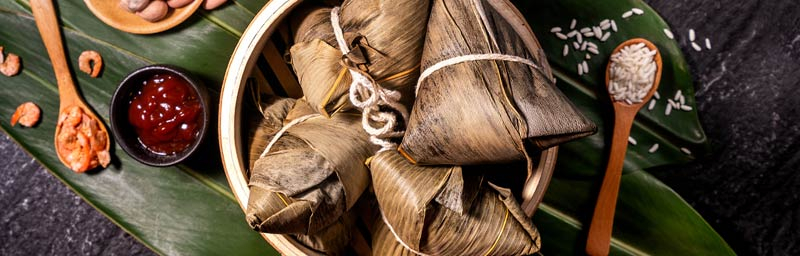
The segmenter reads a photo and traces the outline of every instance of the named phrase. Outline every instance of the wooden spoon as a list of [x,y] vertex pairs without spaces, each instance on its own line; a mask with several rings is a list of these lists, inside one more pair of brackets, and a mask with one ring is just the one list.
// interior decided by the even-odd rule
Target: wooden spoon
[[[110,146],[110,140],[105,125],[87,105],[78,93],[72,78],[66,59],[59,27],[52,0],[31,0],[30,3],[35,21],[48,53],[56,76],[60,100],[59,114],[63,113],[68,107],[77,106],[82,109],[85,114],[96,121],[99,127],[98,135],[101,134],[106,137],[104,150],[107,152]],[[61,130],[61,124],[64,120],[59,119],[55,133],[56,146],[58,146],[57,138]],[[58,152],[58,147],[56,151],[60,161],[70,168],[71,166]]]
[[[648,40],[640,38],[635,38],[622,43],[612,53],[616,53],[626,46],[642,43],[651,50],[657,50],[654,59],[657,68],[652,88],[640,103],[629,104],[623,101],[616,101],[611,97],[615,118],[609,160],[594,212],[589,230],[586,251],[588,255],[597,256],[608,255],[614,215],[625,156],[632,123],[637,113],[651,98],[658,88],[662,70],[662,59],[657,47]],[[606,70],[606,88],[608,88],[610,76],[610,62]]]

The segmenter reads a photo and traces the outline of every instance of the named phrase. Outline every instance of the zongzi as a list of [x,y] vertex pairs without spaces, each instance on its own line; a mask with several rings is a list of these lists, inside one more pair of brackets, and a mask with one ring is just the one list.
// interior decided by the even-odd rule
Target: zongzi
[[556,87],[545,58],[529,29],[524,29],[524,20],[513,20],[515,11],[511,5],[502,5],[506,1],[490,0],[433,0],[421,65],[423,71],[418,84],[416,98],[404,138],[400,146],[402,154],[414,163],[460,165],[512,162],[526,159],[526,146],[542,149],[591,134],[596,128]]
[[380,206],[381,218],[386,226],[376,225],[373,229],[373,254],[378,255],[390,255],[415,253],[437,255],[528,255],[537,252],[540,247],[540,237],[529,217],[525,215],[509,190],[495,185],[485,177],[477,167],[445,166],[416,166],[409,162],[396,151],[379,152],[370,162],[370,167],[375,195]]

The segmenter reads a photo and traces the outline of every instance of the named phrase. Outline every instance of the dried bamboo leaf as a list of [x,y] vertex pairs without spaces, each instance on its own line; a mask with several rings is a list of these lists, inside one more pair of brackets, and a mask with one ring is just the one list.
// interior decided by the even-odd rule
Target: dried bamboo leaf
[[[389,235],[380,224],[376,225],[373,234],[373,254],[380,255],[408,254],[408,249],[427,254],[438,255],[484,255],[488,253],[495,255],[527,255],[537,252],[540,247],[540,238],[530,219],[525,215],[509,190],[495,185],[485,179],[480,172],[488,170],[473,169],[467,170],[461,167],[431,167],[417,166],[410,163],[396,151],[379,152],[372,160],[370,166],[376,197],[383,215],[382,220],[388,225]],[[467,211],[462,214],[432,202],[434,195],[443,191],[454,172],[462,172],[464,184],[462,198],[471,203]],[[403,241],[407,248],[398,242]]]
[[[369,74],[385,88],[399,90],[404,96],[402,100],[408,107],[413,101],[413,87],[419,74],[419,64],[427,19],[429,0],[360,0],[358,1],[345,1],[341,6],[340,21],[345,40],[353,50],[345,56],[348,61]],[[350,76],[341,62],[343,55],[336,41],[330,21],[330,8],[325,8],[306,5],[303,10],[295,15],[293,22],[297,28],[294,37],[296,43],[290,50],[293,67],[300,81],[305,97],[320,114],[329,115],[337,111],[345,111],[352,108],[346,96],[349,90]]]
[[596,128],[554,85],[545,59],[539,53],[541,49],[527,49],[522,37],[534,34],[519,34],[507,21],[505,12],[499,12],[491,5],[479,0],[486,12],[488,24],[484,24],[478,13],[478,8],[472,0],[435,0],[432,6],[428,32],[423,53],[422,66],[424,70],[444,60],[466,55],[495,53],[521,57],[538,63],[536,68],[518,62],[485,60],[474,60],[447,66],[431,74],[421,83],[405,136],[401,145],[401,151],[414,163],[464,165],[519,161],[525,159],[525,139],[533,146],[541,149],[592,134]]

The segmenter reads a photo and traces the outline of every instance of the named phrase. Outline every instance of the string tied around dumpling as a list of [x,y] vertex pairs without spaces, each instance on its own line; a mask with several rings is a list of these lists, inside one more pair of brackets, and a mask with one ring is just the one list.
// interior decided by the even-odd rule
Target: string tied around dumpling
[[499,53],[494,53],[495,49],[499,49],[492,26],[489,26],[490,23],[481,0],[472,0],[473,4],[477,11],[478,16],[487,32],[488,39],[491,44],[489,48],[490,53],[476,54],[470,54],[449,58],[439,62],[427,68],[421,73],[415,88],[415,95],[418,94],[420,86],[425,79],[432,74],[437,71],[448,66],[454,65],[465,62],[476,61],[505,61],[521,63],[530,66],[537,72],[541,73],[540,67],[532,60],[518,56]]
[[[348,70],[352,78],[349,93],[349,100],[356,107],[362,110],[362,127],[370,136],[370,141],[374,144],[378,145],[382,148],[377,152],[396,149],[397,144],[391,141],[392,138],[398,138],[403,136],[404,132],[397,129],[405,120],[408,120],[408,111],[405,106],[400,103],[402,96],[400,92],[389,89],[383,88],[369,74],[353,65],[344,65]],[[333,29],[339,48],[345,56],[349,54],[351,50],[344,38],[344,34],[340,25],[339,18],[339,7],[336,7],[331,10],[331,22]]]

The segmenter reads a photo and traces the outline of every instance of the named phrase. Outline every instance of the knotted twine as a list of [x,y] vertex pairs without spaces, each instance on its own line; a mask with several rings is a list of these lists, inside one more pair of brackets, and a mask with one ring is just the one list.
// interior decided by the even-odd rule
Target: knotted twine
[[[352,104],[362,110],[362,127],[370,136],[370,141],[374,144],[378,145],[382,148],[377,152],[396,149],[397,144],[391,141],[391,138],[398,138],[403,136],[404,131],[396,131],[399,123],[408,120],[408,110],[400,103],[401,93],[390,89],[383,88],[367,73],[355,67],[348,65],[344,65],[348,70],[352,78],[349,93],[349,99]],[[331,22],[333,29],[339,48],[345,56],[351,51],[345,40],[339,20],[339,15],[340,7],[336,7],[331,10]],[[398,121],[398,112],[400,116]],[[384,110],[380,109],[384,106]]]

